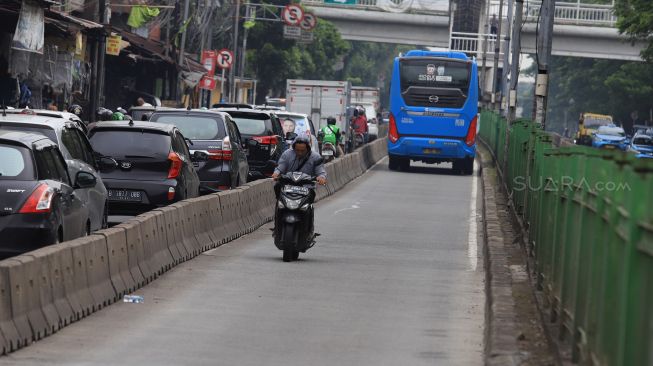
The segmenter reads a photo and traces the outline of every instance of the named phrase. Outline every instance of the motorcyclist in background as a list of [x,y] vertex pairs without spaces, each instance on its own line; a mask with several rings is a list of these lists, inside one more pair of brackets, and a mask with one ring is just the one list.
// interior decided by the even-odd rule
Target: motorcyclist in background
[[354,112],[354,118],[352,126],[356,134],[363,134],[363,143],[367,143],[368,130],[367,119],[365,113],[365,109],[361,106],[357,106]]
[[321,128],[324,135],[323,139],[323,143],[330,143],[337,148],[336,157],[341,157],[344,153],[342,146],[342,138],[340,128],[336,124],[336,119],[331,116],[327,118],[327,125]]

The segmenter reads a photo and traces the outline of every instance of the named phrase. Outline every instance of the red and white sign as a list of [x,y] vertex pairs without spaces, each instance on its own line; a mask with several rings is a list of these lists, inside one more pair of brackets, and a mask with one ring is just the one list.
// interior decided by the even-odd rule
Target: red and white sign
[[298,5],[291,4],[286,6],[282,11],[281,15],[282,19],[287,25],[296,26],[300,24],[304,17],[304,12],[302,8]]
[[209,77],[213,77],[215,72],[217,52],[213,50],[210,50],[206,51],[206,50],[202,52],[202,58],[201,60],[202,64],[207,72],[205,73]]
[[199,86],[199,88],[207,90],[214,90],[216,87],[217,83],[215,78],[213,77],[209,77],[208,75],[204,75],[200,81]]
[[217,66],[222,69],[229,69],[232,65],[234,61],[234,55],[232,51],[228,49],[222,49],[218,51],[217,56]]
[[310,13],[305,13],[302,20],[299,25],[304,30],[310,31],[311,30],[315,28],[317,24],[317,18],[314,14]]

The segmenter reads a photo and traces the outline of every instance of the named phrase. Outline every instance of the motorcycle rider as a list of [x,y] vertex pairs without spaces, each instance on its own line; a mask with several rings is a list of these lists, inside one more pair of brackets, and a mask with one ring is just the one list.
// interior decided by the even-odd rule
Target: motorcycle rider
[[[280,175],[290,172],[300,171],[312,176],[316,177],[317,183],[321,185],[326,185],[327,181],[327,177],[322,158],[318,153],[311,150],[310,146],[310,142],[307,137],[302,136],[298,136],[292,144],[292,148],[285,151],[279,159],[278,164],[272,176],[273,180],[278,181]],[[279,197],[281,186],[278,182],[274,187],[277,198]],[[311,204],[314,200],[315,192],[312,189],[311,200]]]
[[[292,144],[292,148],[285,151],[279,159],[278,164],[271,178],[276,182],[274,189],[277,200],[278,200],[281,192],[282,184],[278,182],[280,175],[290,172],[302,172],[316,178],[318,184],[323,185],[327,185],[327,174],[324,166],[322,157],[318,153],[311,150],[310,146],[310,142],[308,138],[303,136],[298,136]],[[315,199],[315,185],[310,190],[309,202],[313,203]],[[311,233],[313,230],[313,223],[311,218]]]
[[353,129],[356,134],[363,134],[363,143],[367,142],[368,129],[367,120],[363,106],[358,106],[354,111],[354,118],[352,124]]
[[336,157],[342,156],[344,152],[341,146],[342,145],[340,128],[336,124],[336,119],[331,116],[327,118],[327,125],[321,129],[324,135],[323,139],[323,143],[330,143],[336,147]]

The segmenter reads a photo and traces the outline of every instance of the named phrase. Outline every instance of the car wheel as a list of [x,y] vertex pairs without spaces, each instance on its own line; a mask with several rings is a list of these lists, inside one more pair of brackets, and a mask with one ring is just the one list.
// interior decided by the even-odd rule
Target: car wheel
[[56,235],[54,244],[58,244],[63,242],[63,228],[61,227],[59,227],[57,231],[57,235]]
[[91,233],[91,225],[90,221],[87,221],[86,226],[85,224],[85,229],[83,237],[84,236],[89,236]]
[[399,157],[389,156],[389,161],[388,166],[389,170],[395,171],[399,170]]

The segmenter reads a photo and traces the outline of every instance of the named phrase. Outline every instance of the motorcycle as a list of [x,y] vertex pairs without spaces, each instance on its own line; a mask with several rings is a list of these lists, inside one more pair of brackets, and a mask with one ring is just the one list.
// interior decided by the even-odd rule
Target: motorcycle
[[364,145],[365,142],[364,135],[361,133],[356,132],[354,136],[354,144],[355,148],[358,148]]
[[324,132],[319,130],[318,135],[318,141],[320,145],[320,153],[322,157],[325,162],[329,162],[335,158],[337,149],[332,143],[328,142],[324,142]]
[[315,239],[319,234],[314,234],[314,210],[310,198],[315,196],[314,189],[310,187],[314,184],[316,178],[302,172],[290,172],[279,176],[280,190],[275,212],[274,242],[276,247],[283,252],[283,261],[288,262],[299,259],[299,252],[304,253],[315,244]]

